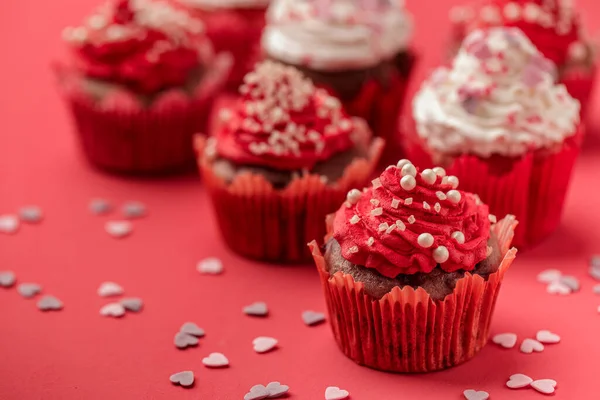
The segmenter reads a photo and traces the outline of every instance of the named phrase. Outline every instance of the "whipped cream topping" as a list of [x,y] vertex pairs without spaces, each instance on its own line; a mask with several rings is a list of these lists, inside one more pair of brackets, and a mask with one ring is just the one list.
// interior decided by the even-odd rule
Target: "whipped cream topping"
[[267,7],[271,0],[177,0],[179,3],[192,8],[203,9],[217,9],[240,8],[260,8]]
[[506,156],[519,156],[530,150],[553,147],[576,133],[579,120],[580,103],[571,97],[563,85],[555,83],[556,69],[553,63],[544,57],[518,28],[492,28],[486,31],[476,30],[466,38],[451,68],[438,68],[428,80],[424,82],[413,103],[413,111],[419,136],[425,140],[430,149],[448,154],[472,153],[485,157],[495,154]]
[[296,65],[303,65],[313,69],[329,71],[355,69],[373,66],[396,55],[400,51],[406,48],[412,32],[412,19],[405,9],[401,0],[329,0],[325,1],[303,0],[274,0],[267,15],[267,27],[263,36],[262,45],[267,54],[281,61]]

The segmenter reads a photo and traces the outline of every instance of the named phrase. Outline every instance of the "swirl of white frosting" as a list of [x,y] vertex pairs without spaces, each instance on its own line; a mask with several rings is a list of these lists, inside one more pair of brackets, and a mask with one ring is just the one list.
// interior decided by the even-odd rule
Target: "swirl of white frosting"
[[555,83],[555,65],[545,58],[518,28],[493,28],[486,31],[475,31],[466,38],[451,68],[438,68],[428,80],[424,82],[413,102],[413,112],[419,136],[426,141],[429,148],[447,154],[460,154],[471,153],[485,157],[495,154],[506,156],[519,156],[530,150],[552,147],[563,142],[565,138],[575,134],[579,121],[580,103],[569,95],[564,85]]
[[273,0],[267,16],[267,26],[263,35],[262,45],[267,54],[281,61],[296,65],[302,65],[316,70],[329,71],[357,69],[374,66],[384,60],[394,57],[397,53],[406,48],[412,32],[412,19],[405,9],[401,0]]
[[210,10],[214,9],[241,8],[246,9],[263,8],[268,6],[271,0],[176,0],[180,3],[188,7],[193,8]]

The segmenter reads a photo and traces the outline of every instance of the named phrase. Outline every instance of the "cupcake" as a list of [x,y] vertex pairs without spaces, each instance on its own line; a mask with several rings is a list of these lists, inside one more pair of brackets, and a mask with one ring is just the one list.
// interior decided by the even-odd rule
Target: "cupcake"
[[406,145],[408,154],[421,166],[440,164],[459,178],[465,190],[477,193],[495,215],[514,214],[520,222],[515,239],[516,246],[529,246],[535,244],[555,230],[559,222],[573,167],[580,148],[581,132],[579,125],[579,102],[571,97],[564,86],[554,82],[555,65],[542,55],[518,28],[501,28],[474,31],[466,38],[451,68],[438,68],[422,85],[413,102],[413,111],[416,128],[407,136]]
[[297,67],[318,86],[326,89],[340,99],[350,114],[365,119],[375,134],[385,139],[390,152],[398,151],[395,128],[415,58],[408,46],[412,30],[412,20],[400,0],[361,2],[350,0],[334,0],[321,2],[301,0],[274,0],[267,15],[267,26],[263,35],[262,46],[266,56],[274,60]]
[[228,53],[232,57],[233,65],[227,87],[235,92],[242,83],[245,74],[252,70],[253,66],[260,58],[260,39],[265,23],[265,12],[271,0],[175,0],[204,22],[207,34],[217,52]]
[[60,89],[72,113],[84,152],[92,164],[111,171],[130,173],[160,173],[193,166],[194,158],[192,143],[193,134],[204,130],[214,97],[223,84],[228,73],[228,66],[213,54],[210,43],[202,33],[204,25],[184,12],[173,8],[167,2],[146,0],[119,0],[106,3],[95,11],[86,21],[84,25],[65,29],[64,38],[69,47],[70,60],[57,68]]
[[220,120],[208,141],[199,136],[196,145],[199,156],[199,166],[214,207],[220,229],[226,243],[236,252],[246,257],[268,261],[301,262],[311,259],[305,243],[326,232],[322,220],[342,202],[350,188],[367,184],[383,147],[383,139],[373,139],[365,122],[348,116],[337,99],[317,88],[295,68],[266,60],[245,77],[245,82],[240,88],[240,96],[232,109],[221,109]]
[[552,0],[480,0],[470,6],[455,9],[452,14],[454,49],[458,48],[464,37],[473,30],[499,26],[516,27],[522,30],[545,57],[557,65],[557,77],[560,82],[565,84],[570,94],[581,102],[583,112],[592,92],[597,63],[595,55],[595,49],[588,37],[581,21],[581,17],[571,2]]
[[328,233],[322,248],[314,241],[310,244],[324,290],[334,336],[341,350],[356,363],[380,370],[398,372],[430,372],[455,366],[474,357],[487,342],[491,319],[504,274],[516,256],[516,249],[509,249],[517,221],[510,214],[498,222],[476,195],[459,190],[457,176],[446,176],[443,168],[426,169],[422,172],[407,160],[400,160],[397,165],[389,167],[365,190],[352,190],[338,211],[327,219]]

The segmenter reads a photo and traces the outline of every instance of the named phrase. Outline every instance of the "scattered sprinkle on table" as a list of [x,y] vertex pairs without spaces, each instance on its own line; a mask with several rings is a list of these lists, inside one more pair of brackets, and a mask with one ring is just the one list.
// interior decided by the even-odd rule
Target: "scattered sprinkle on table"
[[63,305],[62,301],[55,297],[51,295],[46,295],[39,300],[37,304],[38,309],[42,311],[58,311],[62,309]]
[[20,295],[26,298],[31,298],[35,296],[41,292],[42,288],[39,284],[33,283],[22,283],[18,285],[17,290]]
[[556,269],[549,269],[541,272],[537,275],[537,278],[538,282],[543,283],[551,283],[560,279],[562,275],[561,271],[560,271]]
[[319,324],[325,321],[326,318],[324,313],[317,312],[309,310],[302,312],[302,319],[304,323],[308,326],[314,326]]
[[213,257],[209,257],[202,260],[198,262],[197,267],[197,271],[203,274],[216,275],[221,274],[224,270],[224,268],[221,260],[217,258]]
[[97,294],[102,297],[106,297],[119,296],[123,294],[124,293],[124,289],[118,284],[114,282],[106,281],[108,282],[104,282],[98,287],[97,291]]
[[193,322],[185,322],[181,327],[179,331],[180,332],[197,337],[202,337],[205,335],[205,331]]
[[229,361],[225,355],[224,354],[215,352],[216,353],[211,353],[206,357],[202,359],[202,363],[206,366],[212,368],[218,368],[225,367],[229,366]]
[[274,349],[278,344],[278,340],[274,338],[270,337],[261,336],[254,339],[252,343],[254,350],[258,353],[265,353],[270,351]]
[[143,300],[140,298],[134,297],[130,297],[132,298],[125,298],[120,301],[120,304],[127,310],[132,312],[136,312],[136,313],[141,311],[143,307]]
[[279,382],[271,382],[266,386],[260,384],[254,385],[244,397],[244,400],[256,400],[270,398],[277,398],[282,396],[289,392],[289,386],[283,385]]
[[547,344],[554,344],[559,343],[561,339],[560,336],[548,330],[541,330],[537,332],[536,337],[537,341]]
[[112,210],[112,206],[108,200],[100,198],[96,198],[91,200],[88,207],[91,213],[96,215],[100,215],[105,214],[111,211]]
[[2,287],[9,288],[13,286],[16,281],[16,278],[15,274],[11,271],[0,271],[0,287]]
[[341,400],[346,399],[350,395],[348,391],[335,386],[331,386],[326,388],[325,393],[325,400]]
[[189,387],[193,385],[194,383],[194,375],[192,371],[182,371],[172,374],[169,379],[172,383],[184,387]]
[[522,388],[527,387],[533,382],[533,379],[528,376],[524,374],[517,373],[510,376],[508,382],[507,380],[506,386],[511,389],[518,389]]
[[268,310],[267,304],[264,302],[256,302],[254,303],[244,307],[243,309],[243,313],[250,316],[257,316],[262,317],[267,316],[269,311]]
[[572,293],[572,291],[570,287],[559,281],[554,281],[549,284],[546,289],[547,293],[552,294],[564,295],[568,295]]
[[536,380],[531,383],[530,385],[537,391],[544,394],[551,394],[555,392],[555,388],[557,384],[556,380],[550,379],[539,379],[541,380]]
[[175,334],[174,341],[175,346],[179,349],[185,349],[188,347],[193,346],[197,346],[199,342],[198,338],[192,335],[188,334],[184,332],[179,332]]

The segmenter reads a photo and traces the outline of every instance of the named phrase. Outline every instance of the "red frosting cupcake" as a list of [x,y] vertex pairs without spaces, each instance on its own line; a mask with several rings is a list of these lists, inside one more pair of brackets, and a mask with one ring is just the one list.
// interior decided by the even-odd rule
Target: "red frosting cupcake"
[[498,26],[517,27],[523,31],[546,58],[554,62],[558,67],[558,77],[560,82],[565,84],[570,94],[581,102],[583,112],[591,95],[596,71],[595,50],[582,25],[581,16],[570,2],[559,0],[480,0],[470,6],[455,8],[452,13],[454,52],[465,37],[474,30]]
[[204,129],[214,96],[224,81],[228,68],[214,56],[211,45],[203,34],[204,25],[184,12],[173,8],[166,2],[146,0],[119,0],[106,3],[87,19],[85,25],[64,30],[64,37],[70,47],[71,59],[69,65],[58,68],[61,88],[73,114],[85,153],[92,163],[106,169],[123,172],[161,172],[181,168],[193,162],[192,135]]
[[458,190],[458,178],[446,175],[442,167],[420,171],[407,160],[401,160],[398,165],[389,167],[374,181],[372,187],[361,191],[355,189],[348,193],[347,200],[337,212],[328,219],[328,233],[322,251],[314,241],[310,245],[322,280],[334,336],[343,352],[358,363],[377,369],[399,372],[428,372],[450,367],[471,359],[486,343],[493,310],[503,276],[516,254],[516,249],[509,250],[516,221],[511,215],[498,222],[476,195]]
[[249,73],[240,89],[240,96],[234,108],[221,110],[220,121],[208,142],[203,138],[198,138],[199,165],[211,195],[221,230],[228,245],[238,253],[251,258],[279,261],[303,261],[310,257],[305,244],[315,236],[324,234],[323,217],[337,207],[350,187],[364,185],[372,173],[383,146],[381,139],[371,141],[369,130],[363,121],[349,117],[342,108],[338,100],[317,88],[295,68],[268,61],[257,66],[255,71]]

